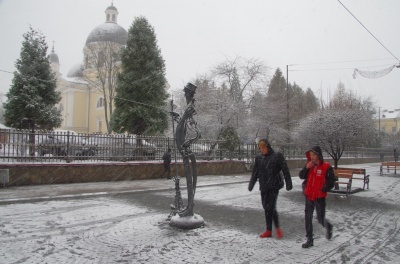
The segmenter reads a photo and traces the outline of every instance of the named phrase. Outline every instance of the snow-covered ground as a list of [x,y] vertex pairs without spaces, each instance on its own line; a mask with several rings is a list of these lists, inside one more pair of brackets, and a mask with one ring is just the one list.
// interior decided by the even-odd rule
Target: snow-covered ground
[[[135,181],[142,187],[132,192],[125,191],[118,193],[116,186],[107,194],[101,184],[97,185],[99,196],[78,196],[74,198],[31,200],[26,199],[22,202],[0,203],[0,263],[400,263],[400,175],[387,174],[379,176],[379,164],[360,164],[371,176],[370,189],[347,197],[331,193],[327,200],[327,216],[334,226],[333,238],[329,241],[325,239],[324,229],[314,219],[314,247],[307,249],[300,248],[305,239],[304,214],[304,198],[301,192],[301,180],[293,173],[293,191],[282,190],[278,199],[278,210],[284,235],[283,239],[269,238],[261,239],[257,235],[264,231],[265,226],[259,193],[255,187],[252,193],[247,190],[249,175],[225,176],[200,176],[195,198],[195,213],[203,217],[206,223],[204,227],[192,230],[180,230],[169,226],[167,219],[170,212],[169,207],[174,200],[173,181],[159,180]],[[33,186],[31,192],[37,197],[48,188],[51,193],[51,186]],[[28,186],[11,189],[15,192],[29,192]],[[0,198],[4,198],[10,190],[0,188]],[[182,187],[182,197],[186,198],[186,190]],[[361,182],[355,182],[354,186],[361,186]],[[181,186],[186,186],[182,179]]]

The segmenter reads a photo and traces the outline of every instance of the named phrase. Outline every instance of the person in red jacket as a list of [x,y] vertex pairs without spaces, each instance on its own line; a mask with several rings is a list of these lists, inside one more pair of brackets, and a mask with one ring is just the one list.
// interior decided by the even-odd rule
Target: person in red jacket
[[300,179],[304,179],[303,185],[303,191],[306,197],[305,208],[305,224],[307,240],[302,246],[304,248],[308,248],[313,246],[313,227],[312,223],[314,208],[316,208],[318,221],[326,230],[326,238],[331,240],[333,226],[325,217],[326,202],[327,192],[334,187],[334,172],[332,166],[328,163],[324,161],[321,149],[319,146],[315,146],[306,152],[307,160],[304,168],[299,173]]

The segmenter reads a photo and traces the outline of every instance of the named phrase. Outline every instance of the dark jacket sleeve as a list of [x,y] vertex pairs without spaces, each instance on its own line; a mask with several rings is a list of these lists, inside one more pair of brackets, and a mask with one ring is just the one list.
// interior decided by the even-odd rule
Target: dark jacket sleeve
[[254,166],[253,168],[251,177],[249,183],[248,188],[249,192],[250,190],[251,192],[254,187],[255,183],[256,183],[259,176],[258,174],[259,170],[260,162],[258,157],[256,157]]
[[292,181],[289,168],[288,169],[287,163],[283,155],[281,153],[280,155],[280,159],[282,171],[285,179],[286,189],[288,190],[292,189]]
[[299,178],[305,180],[303,179],[307,179],[308,171],[308,170],[304,165],[303,169],[299,172]]
[[330,190],[334,187],[335,178],[334,174],[334,170],[333,170],[332,166],[330,166],[327,171],[325,178],[326,183],[325,184],[323,188],[323,192],[326,192]]

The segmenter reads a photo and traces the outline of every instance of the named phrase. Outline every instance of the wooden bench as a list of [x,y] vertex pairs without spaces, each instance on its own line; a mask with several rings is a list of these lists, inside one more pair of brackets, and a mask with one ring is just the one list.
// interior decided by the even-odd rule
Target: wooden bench
[[353,175],[352,171],[339,169],[335,169],[334,172],[334,174],[337,179],[336,183],[335,181],[335,186],[333,190],[330,190],[330,192],[336,193],[340,193],[344,192],[339,190],[339,185],[346,185],[346,189],[345,193],[348,197],[351,193],[352,181]]
[[395,172],[397,172],[397,168],[400,168],[400,162],[382,162],[380,168],[380,174],[382,177],[383,173],[383,167],[386,167],[387,169],[388,174],[390,170],[390,169],[394,169],[394,174],[398,174]]
[[365,190],[365,186],[367,185],[367,189],[369,189],[369,187],[370,175],[367,175],[366,173],[366,169],[358,168],[338,168],[338,170],[340,170],[351,171],[353,174],[353,178],[351,179],[362,180],[363,182],[363,190]]

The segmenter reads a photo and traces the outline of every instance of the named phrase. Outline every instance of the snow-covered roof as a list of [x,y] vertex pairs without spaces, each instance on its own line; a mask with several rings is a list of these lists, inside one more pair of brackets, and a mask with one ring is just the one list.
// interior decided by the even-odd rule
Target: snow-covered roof
[[73,78],[74,77],[83,77],[83,72],[84,68],[83,67],[83,63],[78,63],[76,64],[72,67],[71,68],[68,72],[67,75],[67,77]]
[[400,109],[396,109],[394,110],[383,110],[381,113],[381,117],[379,118],[384,119],[391,119],[400,118]]
[[87,82],[78,77],[62,77],[65,81],[75,83],[83,84],[87,84]]

